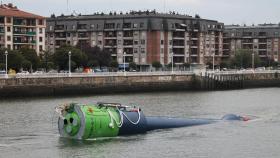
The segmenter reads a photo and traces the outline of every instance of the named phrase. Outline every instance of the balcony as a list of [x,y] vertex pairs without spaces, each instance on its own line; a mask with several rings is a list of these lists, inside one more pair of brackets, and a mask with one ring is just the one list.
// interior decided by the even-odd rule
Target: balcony
[[36,44],[36,41],[34,40],[29,41],[31,40],[14,40],[14,42],[13,40],[14,44]]

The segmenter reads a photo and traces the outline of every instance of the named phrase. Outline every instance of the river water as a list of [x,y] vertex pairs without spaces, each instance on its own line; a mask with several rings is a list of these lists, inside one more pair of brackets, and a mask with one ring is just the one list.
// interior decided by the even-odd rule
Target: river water
[[[251,89],[227,91],[203,92],[174,92],[152,93],[118,94],[113,95],[45,98],[33,98],[0,100],[0,158],[16,157],[33,158],[79,157],[83,158],[92,157],[136,158],[165,157],[220,158],[230,157],[239,158],[280,158],[280,88],[267,88],[265,89]],[[60,138],[57,129],[57,117],[54,112],[54,108],[59,104],[70,102],[85,103],[92,103],[97,101],[110,102],[117,102],[129,105],[140,105],[146,116],[168,116],[198,118],[221,118],[224,114],[233,113],[241,115],[251,115],[256,117],[253,121],[243,122],[222,122],[214,124],[199,126],[165,130],[154,131],[139,135],[83,141],[71,140]]]

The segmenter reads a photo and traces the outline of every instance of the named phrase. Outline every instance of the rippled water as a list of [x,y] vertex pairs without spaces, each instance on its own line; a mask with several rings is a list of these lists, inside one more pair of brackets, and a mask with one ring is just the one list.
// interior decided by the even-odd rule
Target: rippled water
[[[47,98],[7,100],[1,100],[0,105],[0,157],[23,157],[27,158],[32,157],[102,157],[106,158],[109,157],[120,158],[141,157],[145,158],[150,157],[176,157],[221,158],[228,157],[241,158],[248,157],[257,158],[280,157],[280,118],[280,88],[269,88],[265,89],[254,89],[227,91],[205,92],[178,92],[156,93],[144,93],[79,97]],[[147,116],[154,115],[199,118],[219,118],[228,113],[257,116],[258,118],[253,121],[245,122],[223,122],[215,124],[192,127],[155,131],[146,134],[123,137],[101,139],[95,140],[79,141],[64,139],[59,137],[56,125],[57,117],[54,113],[54,108],[56,105],[68,102],[91,103],[96,101],[113,102],[119,102],[124,104],[139,105]]]

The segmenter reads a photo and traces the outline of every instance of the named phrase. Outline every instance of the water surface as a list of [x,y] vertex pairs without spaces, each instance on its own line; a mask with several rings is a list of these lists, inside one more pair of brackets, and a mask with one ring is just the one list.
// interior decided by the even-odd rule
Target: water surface
[[[44,98],[35,98],[0,100],[0,157],[7,158],[12,157],[23,157],[27,158],[50,157],[54,158],[59,157],[80,157],[84,158],[91,157],[108,157],[121,158],[125,157],[130,158],[137,157],[164,157],[168,158],[172,157],[217,158],[231,157],[238,158],[261,158],[280,157],[280,118],[280,88],[268,88],[264,89],[253,89],[226,91],[204,92],[177,92],[155,93],[143,93],[76,97]],[[110,138],[94,140],[80,141],[64,139],[59,137],[56,124],[57,117],[54,112],[54,106],[68,102],[87,103],[98,102],[96,101],[113,102],[117,102],[129,105],[139,105],[147,116],[168,116],[198,118],[219,118],[228,113],[257,116],[257,120],[246,122],[223,122],[215,124],[174,129],[154,131],[144,134],[125,137]]]

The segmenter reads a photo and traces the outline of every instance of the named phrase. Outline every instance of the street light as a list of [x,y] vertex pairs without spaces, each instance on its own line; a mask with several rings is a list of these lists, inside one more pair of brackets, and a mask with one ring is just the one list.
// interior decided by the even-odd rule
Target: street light
[[124,52],[123,55],[123,65],[124,75],[126,74],[125,71],[126,73],[125,66],[125,62],[126,52]]
[[170,56],[171,54],[171,62],[172,66],[171,64],[172,69],[171,73],[173,74],[173,52],[171,52]]
[[6,65],[6,71],[5,78],[8,78],[8,67],[7,69],[8,60],[7,62],[8,51],[6,49],[5,53]]
[[215,58],[215,52],[213,52],[213,74],[214,72],[215,68],[214,70]]
[[69,78],[71,75],[71,51],[68,52],[69,60]]
[[254,51],[252,54],[252,68],[254,71]]

